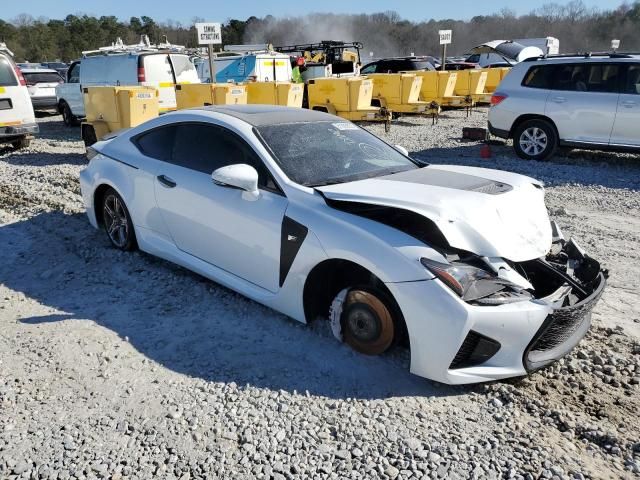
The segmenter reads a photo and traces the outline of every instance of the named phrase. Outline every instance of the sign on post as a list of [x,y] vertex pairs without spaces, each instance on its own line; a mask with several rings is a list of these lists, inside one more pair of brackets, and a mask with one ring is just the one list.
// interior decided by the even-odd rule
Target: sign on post
[[621,43],[619,39],[615,39],[611,40],[611,47],[614,52],[620,47],[620,43]]
[[198,37],[198,42],[200,45],[211,44],[222,44],[221,31],[221,23],[196,23],[195,26],[197,31]]
[[215,74],[215,70],[213,58],[213,44],[222,44],[221,23],[196,23],[195,25],[198,37],[198,43],[201,45],[207,45],[210,71],[210,82],[215,83],[216,79]]
[[442,45],[442,51],[441,70],[445,72],[446,58],[446,46],[452,43],[452,30],[438,30],[440,45]]
[[440,45],[444,45],[453,43],[452,42],[452,30],[439,30]]

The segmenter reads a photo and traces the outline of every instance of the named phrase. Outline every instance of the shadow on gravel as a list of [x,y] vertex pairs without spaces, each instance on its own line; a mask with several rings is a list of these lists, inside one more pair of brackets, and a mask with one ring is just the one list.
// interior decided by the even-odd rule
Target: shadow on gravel
[[[37,167],[42,166],[65,165],[86,165],[88,162],[86,155],[78,153],[56,153],[34,152],[29,150],[13,151],[4,151],[0,147],[0,162],[4,162],[12,165],[23,166],[33,166]],[[9,154],[3,158],[2,154]]]
[[70,127],[64,124],[60,115],[56,115],[54,116],[48,116],[38,120],[39,132],[35,138],[47,140],[82,142],[79,125]]
[[[409,395],[430,396],[456,395],[469,390],[432,383],[408,373],[405,351],[397,351],[382,357],[369,357],[357,354],[335,340],[324,326],[307,327],[186,270],[142,253],[124,253],[111,248],[103,232],[94,230],[88,223],[84,214],[67,215],[59,212],[41,213],[28,220],[0,226],[0,244],[4,257],[0,265],[0,281],[8,287],[56,311],[45,315],[17,318],[29,334],[45,336],[60,322],[68,323],[85,320],[77,331],[69,327],[69,335],[87,335],[86,320],[112,330],[148,358],[175,372],[215,382],[233,382],[276,390],[297,391],[334,398],[356,398],[375,399]],[[94,334],[82,341],[95,341]]]
[[549,186],[572,184],[636,190],[640,190],[640,155],[594,151],[574,150],[565,152],[561,151],[548,161],[528,161],[517,158],[510,145],[491,145],[492,158],[484,159],[480,157],[480,143],[470,142],[457,147],[445,148],[433,148],[411,153],[414,158],[428,163],[461,165],[504,170],[529,176],[541,180]]

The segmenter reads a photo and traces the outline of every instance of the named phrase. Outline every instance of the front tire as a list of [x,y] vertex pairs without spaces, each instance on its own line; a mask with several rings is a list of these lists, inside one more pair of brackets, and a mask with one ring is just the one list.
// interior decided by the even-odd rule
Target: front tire
[[556,151],[558,144],[558,137],[555,128],[550,122],[540,119],[533,119],[521,123],[516,129],[514,133],[513,142],[515,152],[520,158],[528,160],[548,160]]
[[131,217],[125,204],[120,195],[114,190],[110,188],[104,193],[102,201],[102,218],[105,230],[112,245],[116,248],[123,251],[130,251],[136,249],[136,239]]
[[396,333],[395,323],[391,314],[391,310],[387,305],[383,296],[372,290],[364,288],[354,288],[348,292],[343,305],[341,320],[344,341],[352,348],[361,353],[369,355],[379,355],[386,351],[393,343]]

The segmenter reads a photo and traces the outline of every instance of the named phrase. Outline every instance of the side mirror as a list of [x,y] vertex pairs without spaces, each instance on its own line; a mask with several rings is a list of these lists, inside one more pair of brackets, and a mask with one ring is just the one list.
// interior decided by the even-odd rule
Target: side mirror
[[409,153],[407,149],[402,146],[398,145],[394,145],[395,149],[399,151],[401,153],[406,156],[409,156]]
[[218,185],[239,189],[249,193],[250,198],[255,199],[259,196],[258,183],[258,173],[254,167],[246,164],[234,164],[216,169],[212,174],[213,181]]

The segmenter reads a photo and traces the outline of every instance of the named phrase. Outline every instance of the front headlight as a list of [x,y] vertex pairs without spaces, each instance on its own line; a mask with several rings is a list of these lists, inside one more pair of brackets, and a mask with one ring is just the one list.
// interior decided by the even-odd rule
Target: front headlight
[[[501,278],[483,269],[464,264],[447,264],[438,262],[425,258],[421,258],[420,263],[465,301],[475,301],[492,305],[524,300],[532,296],[520,287],[509,281]],[[495,294],[508,290],[511,294]]]

